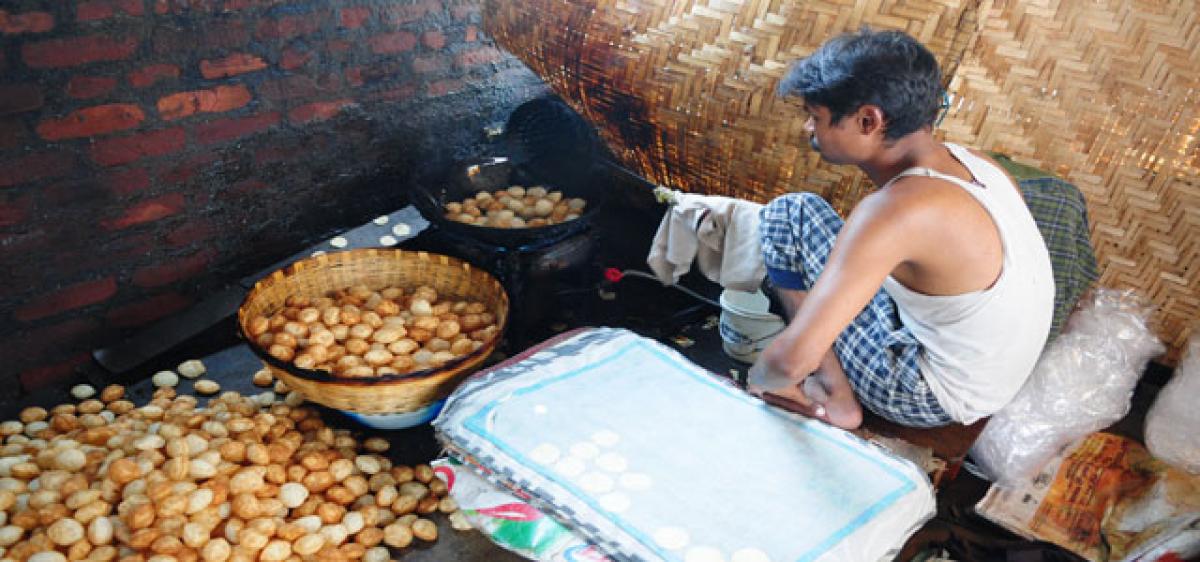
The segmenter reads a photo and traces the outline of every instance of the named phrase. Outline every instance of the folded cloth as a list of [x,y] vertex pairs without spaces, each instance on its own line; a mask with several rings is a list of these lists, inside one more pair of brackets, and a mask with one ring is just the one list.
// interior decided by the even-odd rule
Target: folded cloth
[[758,232],[760,203],[726,197],[676,193],[671,196],[675,202],[664,216],[652,243],[647,263],[662,283],[673,285],[696,264],[704,276],[726,288],[753,292],[761,287],[766,271],[760,248]]
[[935,513],[931,484],[919,468],[842,430],[771,407],[695,365],[674,350],[625,330],[594,327],[561,337],[468,379],[452,394],[434,425],[439,440],[452,455],[482,469],[479,475],[517,494],[532,506],[564,524],[611,557],[623,561],[806,561],[821,562],[891,560],[904,540]]
[[1050,256],[1056,286],[1055,309],[1048,341],[1052,341],[1064,328],[1068,317],[1082,296],[1098,279],[1097,263],[1090,241],[1086,202],[1081,192],[1072,184],[1058,178],[1046,177],[1019,180],[1018,184],[1022,192],[1045,242]]

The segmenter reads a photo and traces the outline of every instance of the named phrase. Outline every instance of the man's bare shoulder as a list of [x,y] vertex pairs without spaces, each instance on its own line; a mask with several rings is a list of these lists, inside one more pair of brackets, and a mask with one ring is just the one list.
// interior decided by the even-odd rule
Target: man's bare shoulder
[[863,219],[878,220],[906,221],[935,218],[960,203],[959,190],[943,181],[923,176],[913,176],[901,177],[883,189],[874,191],[863,198],[852,214],[861,213]]
[[[958,246],[958,242],[948,243],[947,237],[974,239],[974,225],[986,218],[986,214],[971,197],[960,188],[946,181],[922,176],[906,176],[866,196],[849,216],[846,225],[848,231],[854,233],[853,240],[870,239],[886,240],[897,253],[898,262],[908,264],[929,262],[932,256]],[[900,277],[909,278],[900,270]]]

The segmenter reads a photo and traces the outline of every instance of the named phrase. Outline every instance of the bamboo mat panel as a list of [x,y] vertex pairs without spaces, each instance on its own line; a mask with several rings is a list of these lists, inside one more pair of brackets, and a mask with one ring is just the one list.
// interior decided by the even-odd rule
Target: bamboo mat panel
[[484,5],[485,28],[503,47],[517,55],[590,122],[597,124],[607,145],[624,165],[655,182],[687,190],[765,201],[786,191],[805,190],[819,192],[845,213],[871,186],[857,170],[823,164],[809,147],[798,108],[775,95],[777,85],[791,61],[813,52],[827,37],[864,26],[904,29],[930,46],[944,68],[953,68],[964,54],[971,35],[960,31],[964,21],[974,21],[975,2],[961,0],[851,3],[834,1],[764,0],[530,0],[522,2],[491,0]]
[[1195,0],[1176,2],[1116,1],[995,2],[981,6],[981,28],[951,82],[952,108],[941,128],[949,140],[1013,155],[1014,159],[1058,174],[1077,185],[1088,199],[1091,231],[1104,286],[1138,289],[1158,306],[1155,329],[1171,349],[1165,362],[1174,366],[1200,316],[1200,28]]

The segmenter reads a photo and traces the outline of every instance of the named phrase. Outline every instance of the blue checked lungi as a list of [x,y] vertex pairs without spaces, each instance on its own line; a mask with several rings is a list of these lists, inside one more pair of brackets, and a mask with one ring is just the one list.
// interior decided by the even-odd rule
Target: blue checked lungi
[[[906,426],[931,428],[954,422],[941,406],[921,374],[917,359],[922,346],[899,319],[895,302],[882,288],[838,337],[833,347],[861,404],[881,417]],[[836,237],[845,222],[826,201],[813,193],[793,193],[776,198],[762,209],[760,231],[762,252],[771,283],[776,287],[808,291],[824,269]]]

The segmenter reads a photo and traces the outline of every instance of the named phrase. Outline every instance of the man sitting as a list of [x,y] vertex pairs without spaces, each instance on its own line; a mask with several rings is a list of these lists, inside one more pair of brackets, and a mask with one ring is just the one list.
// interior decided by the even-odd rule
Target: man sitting
[[1013,179],[988,157],[975,151],[935,140],[932,131],[942,98],[941,73],[933,54],[904,33],[864,31],[836,37],[793,66],[780,88],[782,94],[800,97],[809,116],[805,126],[814,149],[828,162],[857,165],[879,188],[862,199],[844,222],[826,202],[813,194],[790,194],[775,199],[761,212],[761,243],[770,281],[784,305],[789,324],[764,351],[750,371],[751,392],[844,429],[860,425],[863,406],[893,422],[917,428],[971,423],[996,412],[1014,396],[1034,367],[1049,333],[1054,307],[1055,285],[1046,245]]

